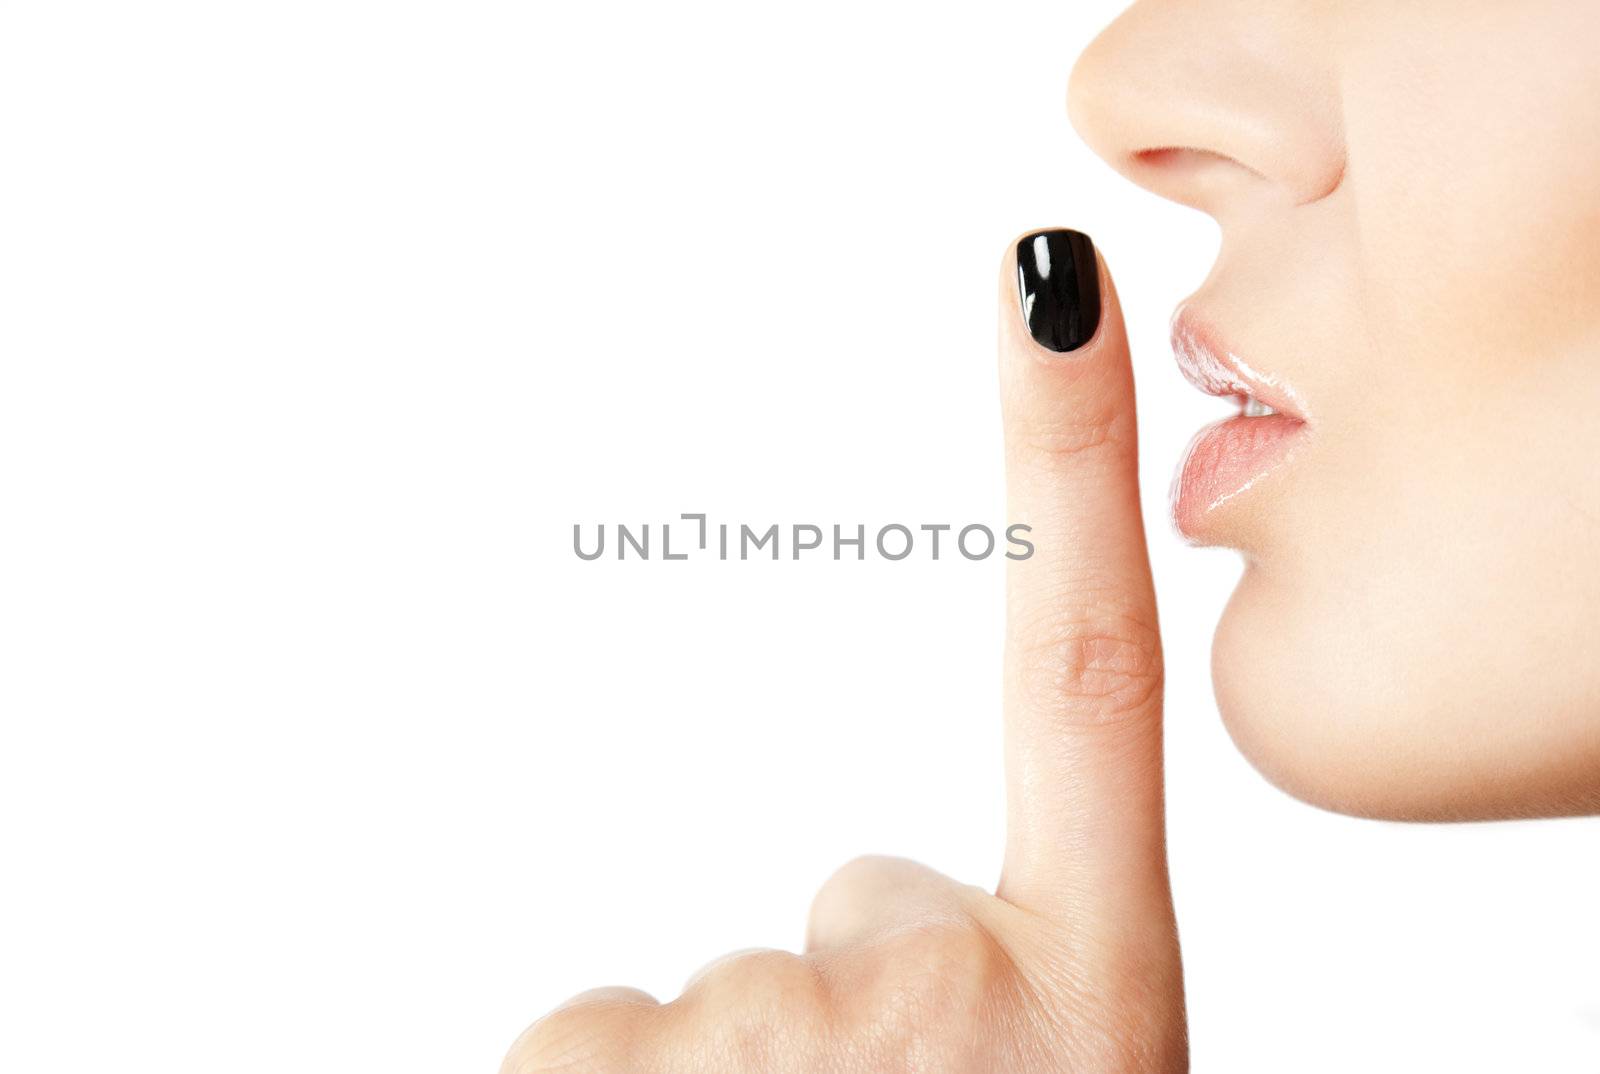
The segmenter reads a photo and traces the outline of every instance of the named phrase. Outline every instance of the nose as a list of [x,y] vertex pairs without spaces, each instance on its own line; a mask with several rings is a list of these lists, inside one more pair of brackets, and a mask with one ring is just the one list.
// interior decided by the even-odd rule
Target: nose
[[1102,33],[1076,63],[1069,86],[1069,111],[1073,124],[1091,147],[1128,178],[1167,198],[1202,210],[1220,219],[1269,198],[1297,205],[1321,200],[1341,185],[1346,158],[1332,50],[1337,28],[1329,24],[1331,5],[1300,0],[1141,0]]

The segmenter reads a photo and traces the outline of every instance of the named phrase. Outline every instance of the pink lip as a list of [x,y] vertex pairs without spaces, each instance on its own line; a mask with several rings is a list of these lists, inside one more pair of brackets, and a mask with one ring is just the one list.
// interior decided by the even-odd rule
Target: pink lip
[[1184,377],[1206,394],[1236,398],[1242,405],[1247,396],[1275,410],[1275,414],[1227,419],[1203,428],[1192,441],[1175,478],[1172,491],[1172,518],[1180,533],[1196,543],[1216,543],[1223,507],[1234,503],[1287,460],[1293,446],[1307,427],[1307,410],[1294,390],[1280,379],[1259,370],[1220,344],[1207,325],[1181,307],[1172,324],[1172,345]]

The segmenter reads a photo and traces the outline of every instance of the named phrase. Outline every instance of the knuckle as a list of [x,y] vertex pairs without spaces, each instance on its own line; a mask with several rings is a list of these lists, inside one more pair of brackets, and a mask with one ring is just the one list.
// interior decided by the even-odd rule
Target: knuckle
[[709,969],[696,984],[695,990],[712,1003],[724,1009],[743,1009],[758,1018],[813,998],[819,986],[815,970],[801,957],[785,951],[763,950],[739,955],[720,962]]
[[997,944],[985,933],[970,924],[949,923],[915,930],[897,938],[888,945],[885,960],[890,976],[899,983],[898,989],[917,1000],[916,1006],[936,1010],[965,1010],[973,1000],[987,991],[987,986],[1004,960]]
[[893,869],[900,859],[883,855],[862,855],[849,860],[834,871],[824,883],[819,892],[826,892],[831,889],[852,890],[875,886],[881,876]]
[[827,1035],[827,1007],[819,969],[804,957],[781,951],[759,951],[727,959],[707,970],[680,1002],[693,1027],[693,1051],[715,1069],[761,1070],[772,1069],[806,1069],[802,1065]]
[[501,1067],[501,1074],[592,1074],[619,1069],[626,1043],[625,1038],[611,1021],[598,1018],[593,1010],[577,1007],[555,1011],[537,1022],[516,1041]]
[[1126,445],[1133,432],[1131,411],[1127,408],[1083,402],[1061,413],[1054,407],[1051,413],[1015,417],[1009,424],[1008,442],[1013,457],[1018,461],[1048,468],[1077,463],[1101,453],[1099,449]]
[[860,911],[861,905],[879,885],[883,869],[882,859],[874,856],[863,856],[851,860],[834,871],[819,888],[812,899],[807,918],[807,947],[838,935],[842,927],[841,922],[849,923]]
[[885,943],[880,950],[865,1036],[881,1048],[880,1060],[897,1068],[924,1069],[933,1064],[934,1057],[952,1057],[974,1038],[974,1029],[983,1019],[986,1001],[994,992],[1008,962],[995,940],[971,924],[946,924],[907,932]]
[[839,902],[853,902],[885,889],[896,879],[921,868],[905,859],[883,855],[863,855],[850,860],[833,872],[819,889],[813,903],[813,912]]
[[1099,610],[1083,616],[1055,615],[1032,632],[1018,654],[1017,680],[1025,703],[1073,724],[1091,725],[1116,722],[1148,710],[1159,697],[1164,678],[1159,632],[1141,617],[1113,610]]

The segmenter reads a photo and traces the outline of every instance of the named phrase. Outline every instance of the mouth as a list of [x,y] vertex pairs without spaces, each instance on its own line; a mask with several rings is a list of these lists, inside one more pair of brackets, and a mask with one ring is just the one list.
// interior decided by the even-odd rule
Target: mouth
[[1172,488],[1172,519],[1180,534],[1196,544],[1212,543],[1222,510],[1248,498],[1247,494],[1289,459],[1295,446],[1307,429],[1307,410],[1294,390],[1279,378],[1258,369],[1221,344],[1208,325],[1181,307],[1172,321],[1172,347],[1184,377],[1204,393],[1233,401],[1238,408],[1237,416],[1205,426],[1193,439],[1175,476]]

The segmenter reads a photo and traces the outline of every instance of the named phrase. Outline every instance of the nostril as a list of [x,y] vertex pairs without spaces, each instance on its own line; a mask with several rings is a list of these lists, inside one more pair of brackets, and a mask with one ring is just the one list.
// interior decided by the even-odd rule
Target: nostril
[[1220,168],[1239,169],[1259,179],[1267,179],[1262,173],[1230,156],[1210,150],[1186,147],[1159,147],[1136,151],[1131,155],[1135,164],[1140,170],[1151,169],[1159,171],[1176,180],[1192,178],[1203,172]]
[[[1216,216],[1255,211],[1260,205],[1301,206],[1323,199],[1338,189],[1344,166],[1342,95],[1324,37],[1340,25],[1332,13],[1338,3],[1252,3],[1247,0],[1151,0],[1133,4],[1089,45],[1074,68],[1068,87],[1068,107],[1072,122],[1092,149],[1125,176],[1166,198]],[[1327,19],[1310,11],[1329,8]]]
[[1282,185],[1272,182],[1266,174],[1226,153],[1185,146],[1158,146],[1125,153],[1122,170],[1131,179],[1157,194],[1216,216],[1230,205],[1244,204],[1274,190],[1289,193]]

